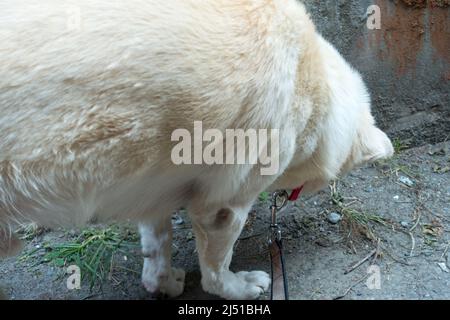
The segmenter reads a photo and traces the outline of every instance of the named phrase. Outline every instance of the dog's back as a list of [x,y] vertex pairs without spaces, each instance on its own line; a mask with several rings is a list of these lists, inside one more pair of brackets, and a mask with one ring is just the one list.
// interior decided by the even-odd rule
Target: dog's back
[[[170,134],[177,128],[191,128],[195,120],[202,120],[205,128],[259,127],[268,116],[254,108],[277,103],[279,107],[271,117],[282,124],[283,108],[289,108],[289,100],[279,102],[293,95],[296,69],[288,67],[297,63],[298,47],[287,50],[289,42],[298,42],[297,35],[275,28],[298,30],[299,34],[312,25],[301,7],[291,1],[243,0],[239,1],[195,0],[64,1],[50,0],[4,0],[0,4],[0,224],[4,228],[3,237],[10,243],[8,225],[34,220],[45,225],[80,225],[99,215],[105,218],[123,218],[138,217],[144,211],[170,202],[169,212],[188,197],[197,174],[205,174],[205,168],[176,169],[170,162]],[[270,33],[279,34],[278,38],[270,39]],[[249,115],[242,119],[243,111]]]

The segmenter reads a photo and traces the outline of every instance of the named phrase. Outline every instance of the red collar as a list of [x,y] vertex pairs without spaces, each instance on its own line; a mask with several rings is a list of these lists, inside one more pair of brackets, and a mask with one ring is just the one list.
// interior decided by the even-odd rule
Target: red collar
[[291,201],[296,201],[298,199],[304,188],[304,185],[301,186],[293,190],[288,200]]

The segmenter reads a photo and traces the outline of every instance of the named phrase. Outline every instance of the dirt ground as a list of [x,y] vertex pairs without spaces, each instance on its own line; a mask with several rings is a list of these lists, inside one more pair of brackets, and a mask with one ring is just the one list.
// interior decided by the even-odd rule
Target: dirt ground
[[[314,196],[304,197],[287,208],[282,215],[281,221],[285,242],[286,263],[290,286],[291,299],[439,299],[450,299],[450,142],[442,144],[411,149],[403,151],[392,160],[358,169],[331,187]],[[40,263],[39,252],[29,255],[33,250],[49,242],[65,242],[77,235],[74,231],[55,230],[42,232],[30,239],[23,256],[0,261],[0,286],[10,299],[150,299],[140,283],[140,270],[143,262],[137,245],[116,254],[108,277],[91,290],[85,280],[80,290],[73,291],[67,290],[65,268],[49,263]],[[232,270],[270,270],[266,242],[269,214],[267,199],[261,199],[254,207],[244,232],[237,244],[232,265]],[[204,293],[200,286],[200,275],[195,249],[195,242],[187,215],[180,212],[181,224],[174,225],[174,265],[187,270],[186,289],[181,299],[210,299],[215,298]],[[380,281],[378,288],[368,287],[366,279]],[[362,265],[345,274],[353,266],[375,251]],[[340,222],[332,223],[329,218],[341,218]],[[268,293],[261,299],[269,299]]]

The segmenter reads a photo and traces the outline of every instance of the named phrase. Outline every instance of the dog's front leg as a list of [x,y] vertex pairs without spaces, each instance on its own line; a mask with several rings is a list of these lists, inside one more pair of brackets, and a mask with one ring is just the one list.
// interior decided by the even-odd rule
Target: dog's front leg
[[172,231],[171,218],[171,214],[164,214],[147,221],[139,223],[139,229],[141,236],[142,251],[144,256],[144,264],[142,276],[142,282],[146,289],[153,295],[164,294],[170,297],[176,297],[182,294],[184,287],[185,272],[182,269],[172,268],[171,263]]
[[232,273],[229,268],[233,252],[233,245],[238,238],[246,221],[250,206],[242,207],[228,207],[226,206],[222,208],[206,209],[207,213],[199,211],[195,209],[190,212],[196,237],[199,259],[202,275],[202,284],[203,288],[206,292],[220,296],[227,299],[257,299],[263,292],[267,290],[270,284],[270,278],[268,274],[262,271],[244,272]]

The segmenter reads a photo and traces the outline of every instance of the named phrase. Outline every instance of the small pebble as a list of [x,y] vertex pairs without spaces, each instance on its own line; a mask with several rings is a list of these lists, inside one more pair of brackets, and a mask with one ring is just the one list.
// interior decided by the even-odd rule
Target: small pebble
[[399,180],[399,182],[409,187],[410,187],[414,186],[414,182],[409,178],[404,176],[400,176],[398,180]]
[[174,214],[172,217],[172,224],[174,225],[178,225],[176,226],[184,224],[184,222],[183,218],[178,215],[179,214]]
[[337,224],[338,223],[342,220],[342,216],[339,214],[335,212],[331,212],[333,213],[330,213],[328,217],[328,221],[333,224]]
[[439,268],[440,267],[442,271],[446,273],[450,273],[450,271],[447,266],[446,263],[438,263]]
[[397,195],[392,198],[397,201],[401,198]]
[[409,223],[405,221],[402,221],[401,224],[402,227],[407,228],[409,227]]

